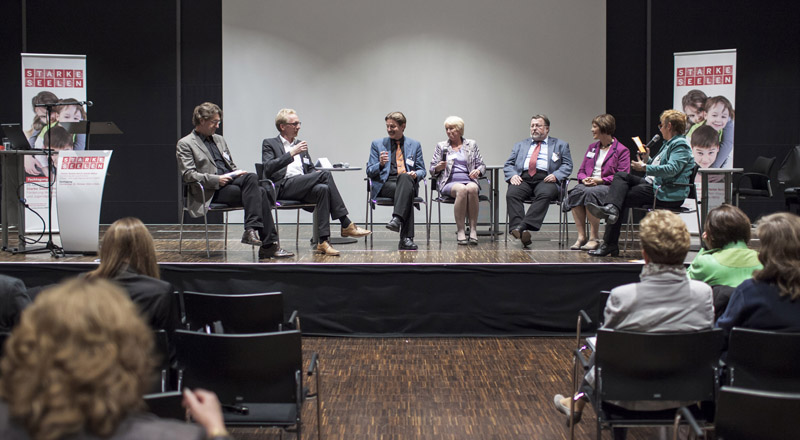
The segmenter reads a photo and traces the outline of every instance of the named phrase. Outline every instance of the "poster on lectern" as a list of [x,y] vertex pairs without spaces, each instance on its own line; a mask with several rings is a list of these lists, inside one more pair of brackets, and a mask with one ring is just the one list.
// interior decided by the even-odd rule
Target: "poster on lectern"
[[[86,55],[41,54],[21,53],[22,114],[21,125],[32,148],[39,149],[50,149],[53,154],[51,158],[46,155],[24,156],[25,181],[23,187],[23,195],[33,212],[27,209],[25,215],[26,233],[40,232],[47,229],[48,218],[52,218],[54,232],[58,231],[57,210],[55,198],[57,189],[54,176],[59,152],[70,150],[85,150],[86,134],[70,134],[60,123],[67,122],[79,122],[87,119],[86,109],[78,103],[86,100]],[[52,183],[52,216],[48,216],[48,184]],[[48,112],[46,107],[35,105],[59,103],[64,105],[52,106]]]
[[[733,168],[734,146],[736,65],[737,49],[674,53],[674,86],[673,107],[687,114],[689,120],[686,136],[692,150],[695,161],[702,168]],[[724,187],[720,175],[710,175],[708,207],[710,209],[724,202]],[[699,173],[697,178],[698,194],[702,191]]]
[[59,188],[58,198],[61,244],[65,252],[96,252],[98,248],[99,236],[99,222],[102,198],[107,170],[113,150],[94,150],[92,151],[66,151],[59,154],[57,180]]

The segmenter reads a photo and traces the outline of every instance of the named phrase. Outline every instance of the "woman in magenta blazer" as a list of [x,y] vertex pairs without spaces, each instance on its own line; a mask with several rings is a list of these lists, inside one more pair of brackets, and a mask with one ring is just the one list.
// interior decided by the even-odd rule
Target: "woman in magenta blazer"
[[[593,119],[591,130],[593,137],[597,141],[589,146],[577,175],[579,183],[576,187],[569,191],[568,197],[563,209],[572,211],[578,234],[578,240],[571,246],[571,250],[595,250],[599,245],[599,219],[587,212],[584,206],[588,203],[595,203],[602,207],[610,185],[615,173],[619,171],[630,172],[630,154],[629,149],[613,137],[615,130],[615,118],[609,114],[601,114]],[[588,218],[590,226],[590,235],[587,240],[585,223]]]

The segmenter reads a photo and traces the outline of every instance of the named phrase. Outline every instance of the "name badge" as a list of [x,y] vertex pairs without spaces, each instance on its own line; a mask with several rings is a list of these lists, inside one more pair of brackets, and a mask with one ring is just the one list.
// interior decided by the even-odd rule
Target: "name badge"
[[408,166],[413,167],[414,165],[414,160],[409,158],[405,160],[407,161],[406,162]]
[[593,151],[589,152],[588,152],[586,156],[588,158],[594,158],[595,156],[595,152]]
[[448,153],[447,156],[446,161],[454,161],[456,158],[457,154],[455,153]]
[[559,160],[559,156],[558,154],[554,152],[551,157],[551,159],[553,162],[557,162]]
[[303,162],[307,164],[310,164],[311,163],[310,158],[306,156],[307,157],[303,157]]
[[225,160],[230,161],[230,155],[226,152],[223,151],[222,153],[222,157],[223,156]]

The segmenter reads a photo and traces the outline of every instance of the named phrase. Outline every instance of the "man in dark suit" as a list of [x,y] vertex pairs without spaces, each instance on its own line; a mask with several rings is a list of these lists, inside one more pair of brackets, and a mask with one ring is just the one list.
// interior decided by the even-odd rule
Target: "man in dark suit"
[[264,178],[272,180],[276,188],[278,199],[295,200],[316,204],[319,240],[316,251],[325,255],[335,256],[340,254],[329,244],[330,228],[330,219],[341,221],[341,237],[361,237],[371,234],[368,230],[359,227],[348,218],[348,211],[330,172],[316,170],[308,151],[307,142],[296,139],[302,124],[294,109],[281,109],[276,116],[275,125],[280,134],[274,138],[264,139],[262,145],[262,162],[264,166]]
[[413,201],[417,194],[419,181],[425,178],[426,172],[421,146],[419,142],[403,135],[406,125],[406,117],[400,112],[392,112],[385,117],[386,127],[389,136],[372,142],[369,160],[367,164],[366,173],[372,184],[371,189],[371,197],[388,197],[394,199],[394,206],[393,217],[386,226],[389,230],[400,233],[399,250],[417,250],[417,245],[413,242],[414,232],[414,224]]
[[[530,231],[536,231],[540,229],[550,203],[554,199],[559,196],[559,184],[567,180],[572,170],[572,161],[568,143],[549,136],[550,120],[544,115],[534,115],[531,119],[530,129],[531,137],[515,144],[510,156],[504,165],[505,178],[509,185],[506,197],[509,219],[510,233],[515,239],[520,239],[525,248],[532,243]],[[533,196],[533,201],[526,214],[523,202]]]
[[266,190],[259,185],[258,177],[254,174],[238,169],[232,159],[231,154],[223,137],[214,133],[221,122],[222,110],[215,104],[207,102],[197,106],[193,113],[194,131],[177,142],[176,152],[178,167],[184,182],[198,182],[202,184],[202,191],[197,185],[191,185],[188,197],[190,215],[194,217],[201,217],[212,201],[226,204],[243,206],[245,215],[245,229],[242,239],[242,243],[260,246],[259,259],[293,257],[293,253],[284,250],[279,247]]

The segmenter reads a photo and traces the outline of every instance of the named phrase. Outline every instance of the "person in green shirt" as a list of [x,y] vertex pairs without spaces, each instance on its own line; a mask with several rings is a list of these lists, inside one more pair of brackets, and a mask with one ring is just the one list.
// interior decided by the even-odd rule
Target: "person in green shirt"
[[688,274],[691,279],[702,281],[711,286],[727,286],[731,289],[714,289],[714,298],[715,312],[718,316],[724,311],[733,289],[746,280],[751,278],[753,271],[763,268],[756,251],[747,247],[751,237],[751,223],[747,215],[741,209],[729,204],[722,204],[709,212],[704,225],[704,231],[702,237],[707,249],[701,249],[689,267]]

